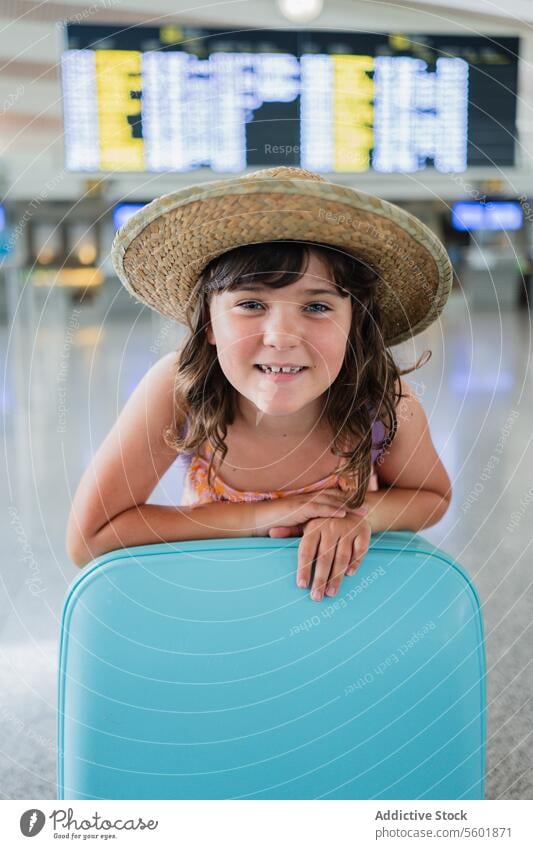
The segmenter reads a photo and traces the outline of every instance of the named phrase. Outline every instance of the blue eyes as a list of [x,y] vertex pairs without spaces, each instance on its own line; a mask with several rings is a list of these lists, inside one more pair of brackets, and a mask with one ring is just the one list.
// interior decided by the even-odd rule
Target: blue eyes
[[[308,306],[322,307],[323,309],[317,312],[331,311],[330,307],[324,304],[320,303],[309,304]],[[246,309],[250,305],[256,305],[263,306],[257,301],[248,301],[237,305]],[[257,311],[255,310],[246,310],[249,311]],[[313,309],[312,312],[316,312]]]

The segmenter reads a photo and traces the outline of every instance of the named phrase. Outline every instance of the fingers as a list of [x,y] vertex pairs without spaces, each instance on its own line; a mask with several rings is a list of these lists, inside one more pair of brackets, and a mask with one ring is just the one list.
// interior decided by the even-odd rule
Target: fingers
[[307,524],[299,550],[299,561],[297,577],[298,586],[303,587],[309,586],[311,578],[311,573],[313,562],[315,563],[315,568],[311,592],[311,598],[316,601],[320,601],[323,597],[327,582],[331,571],[338,539],[336,535],[321,532],[322,523],[316,520]]
[[301,588],[308,587],[310,582],[312,566],[317,552],[318,545],[320,538],[320,532],[310,524],[308,524],[299,546],[298,557],[297,580],[297,586]]
[[353,545],[351,536],[346,539],[340,539],[337,544],[335,555],[335,559],[327,582],[326,594],[329,598],[335,596],[339,588],[345,573],[352,560]]
[[297,585],[302,588],[309,586],[313,561],[315,562],[315,569],[311,591],[311,598],[316,601],[322,600],[325,594],[330,598],[336,595],[345,574],[352,576],[368,551],[371,533],[369,523],[363,521],[355,536],[350,532],[340,536],[325,529],[321,532],[321,524],[315,521],[307,524],[299,550],[299,560],[297,574]]
[[316,601],[322,600],[326,586],[332,567],[335,555],[336,541],[330,541],[329,545],[326,544],[326,539],[321,537],[320,545],[316,562],[312,589],[311,594],[311,598]]
[[361,530],[360,534],[353,540],[351,561],[346,571],[346,576],[352,576],[355,572],[368,550],[371,534],[370,527],[365,525]]
[[342,535],[331,531],[331,526],[318,520],[311,520],[305,527],[298,554],[297,583],[299,587],[308,587],[311,579],[311,572],[314,560],[315,566],[311,596],[314,601],[321,601],[325,594],[330,598],[336,595],[345,575],[353,575],[366,554],[370,543],[371,528],[369,522],[363,520],[357,529],[353,529]]

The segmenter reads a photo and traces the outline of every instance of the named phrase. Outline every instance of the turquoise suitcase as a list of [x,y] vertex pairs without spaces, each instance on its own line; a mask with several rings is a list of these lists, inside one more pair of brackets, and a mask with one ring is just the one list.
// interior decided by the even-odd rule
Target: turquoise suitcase
[[373,536],[368,554],[353,577],[345,578],[336,598],[316,603],[294,583],[299,539],[228,539],[173,543],[118,550],[100,557],[81,572],[68,593],[62,613],[58,689],[58,799],[483,799],[485,751],[485,667],[482,620],[477,593],[465,572],[448,556],[418,536],[403,532]]

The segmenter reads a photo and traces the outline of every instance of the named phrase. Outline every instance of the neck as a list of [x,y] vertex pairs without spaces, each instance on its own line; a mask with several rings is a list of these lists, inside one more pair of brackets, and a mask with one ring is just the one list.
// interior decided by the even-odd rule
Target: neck
[[241,422],[260,439],[277,438],[291,438],[301,440],[321,430],[324,424],[323,410],[315,405],[310,405],[292,414],[284,416],[275,416],[264,413],[244,398],[239,404],[239,412],[238,416]]

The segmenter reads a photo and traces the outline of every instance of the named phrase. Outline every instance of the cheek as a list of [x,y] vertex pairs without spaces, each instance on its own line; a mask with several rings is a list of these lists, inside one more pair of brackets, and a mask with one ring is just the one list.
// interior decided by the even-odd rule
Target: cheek
[[217,353],[220,361],[230,363],[233,365],[245,364],[252,356],[252,352],[256,342],[248,330],[243,330],[237,322],[226,321],[219,323],[215,323],[214,334],[211,330],[213,341],[216,339]]
[[348,342],[348,334],[344,327],[337,322],[328,328],[328,332],[323,334],[321,339],[317,338],[317,351],[323,356],[324,360],[328,362],[332,365],[338,361],[343,362]]
[[351,326],[351,315],[346,318],[345,322],[339,321],[335,330],[335,353],[343,362],[346,354],[347,347],[350,343],[349,339]]

